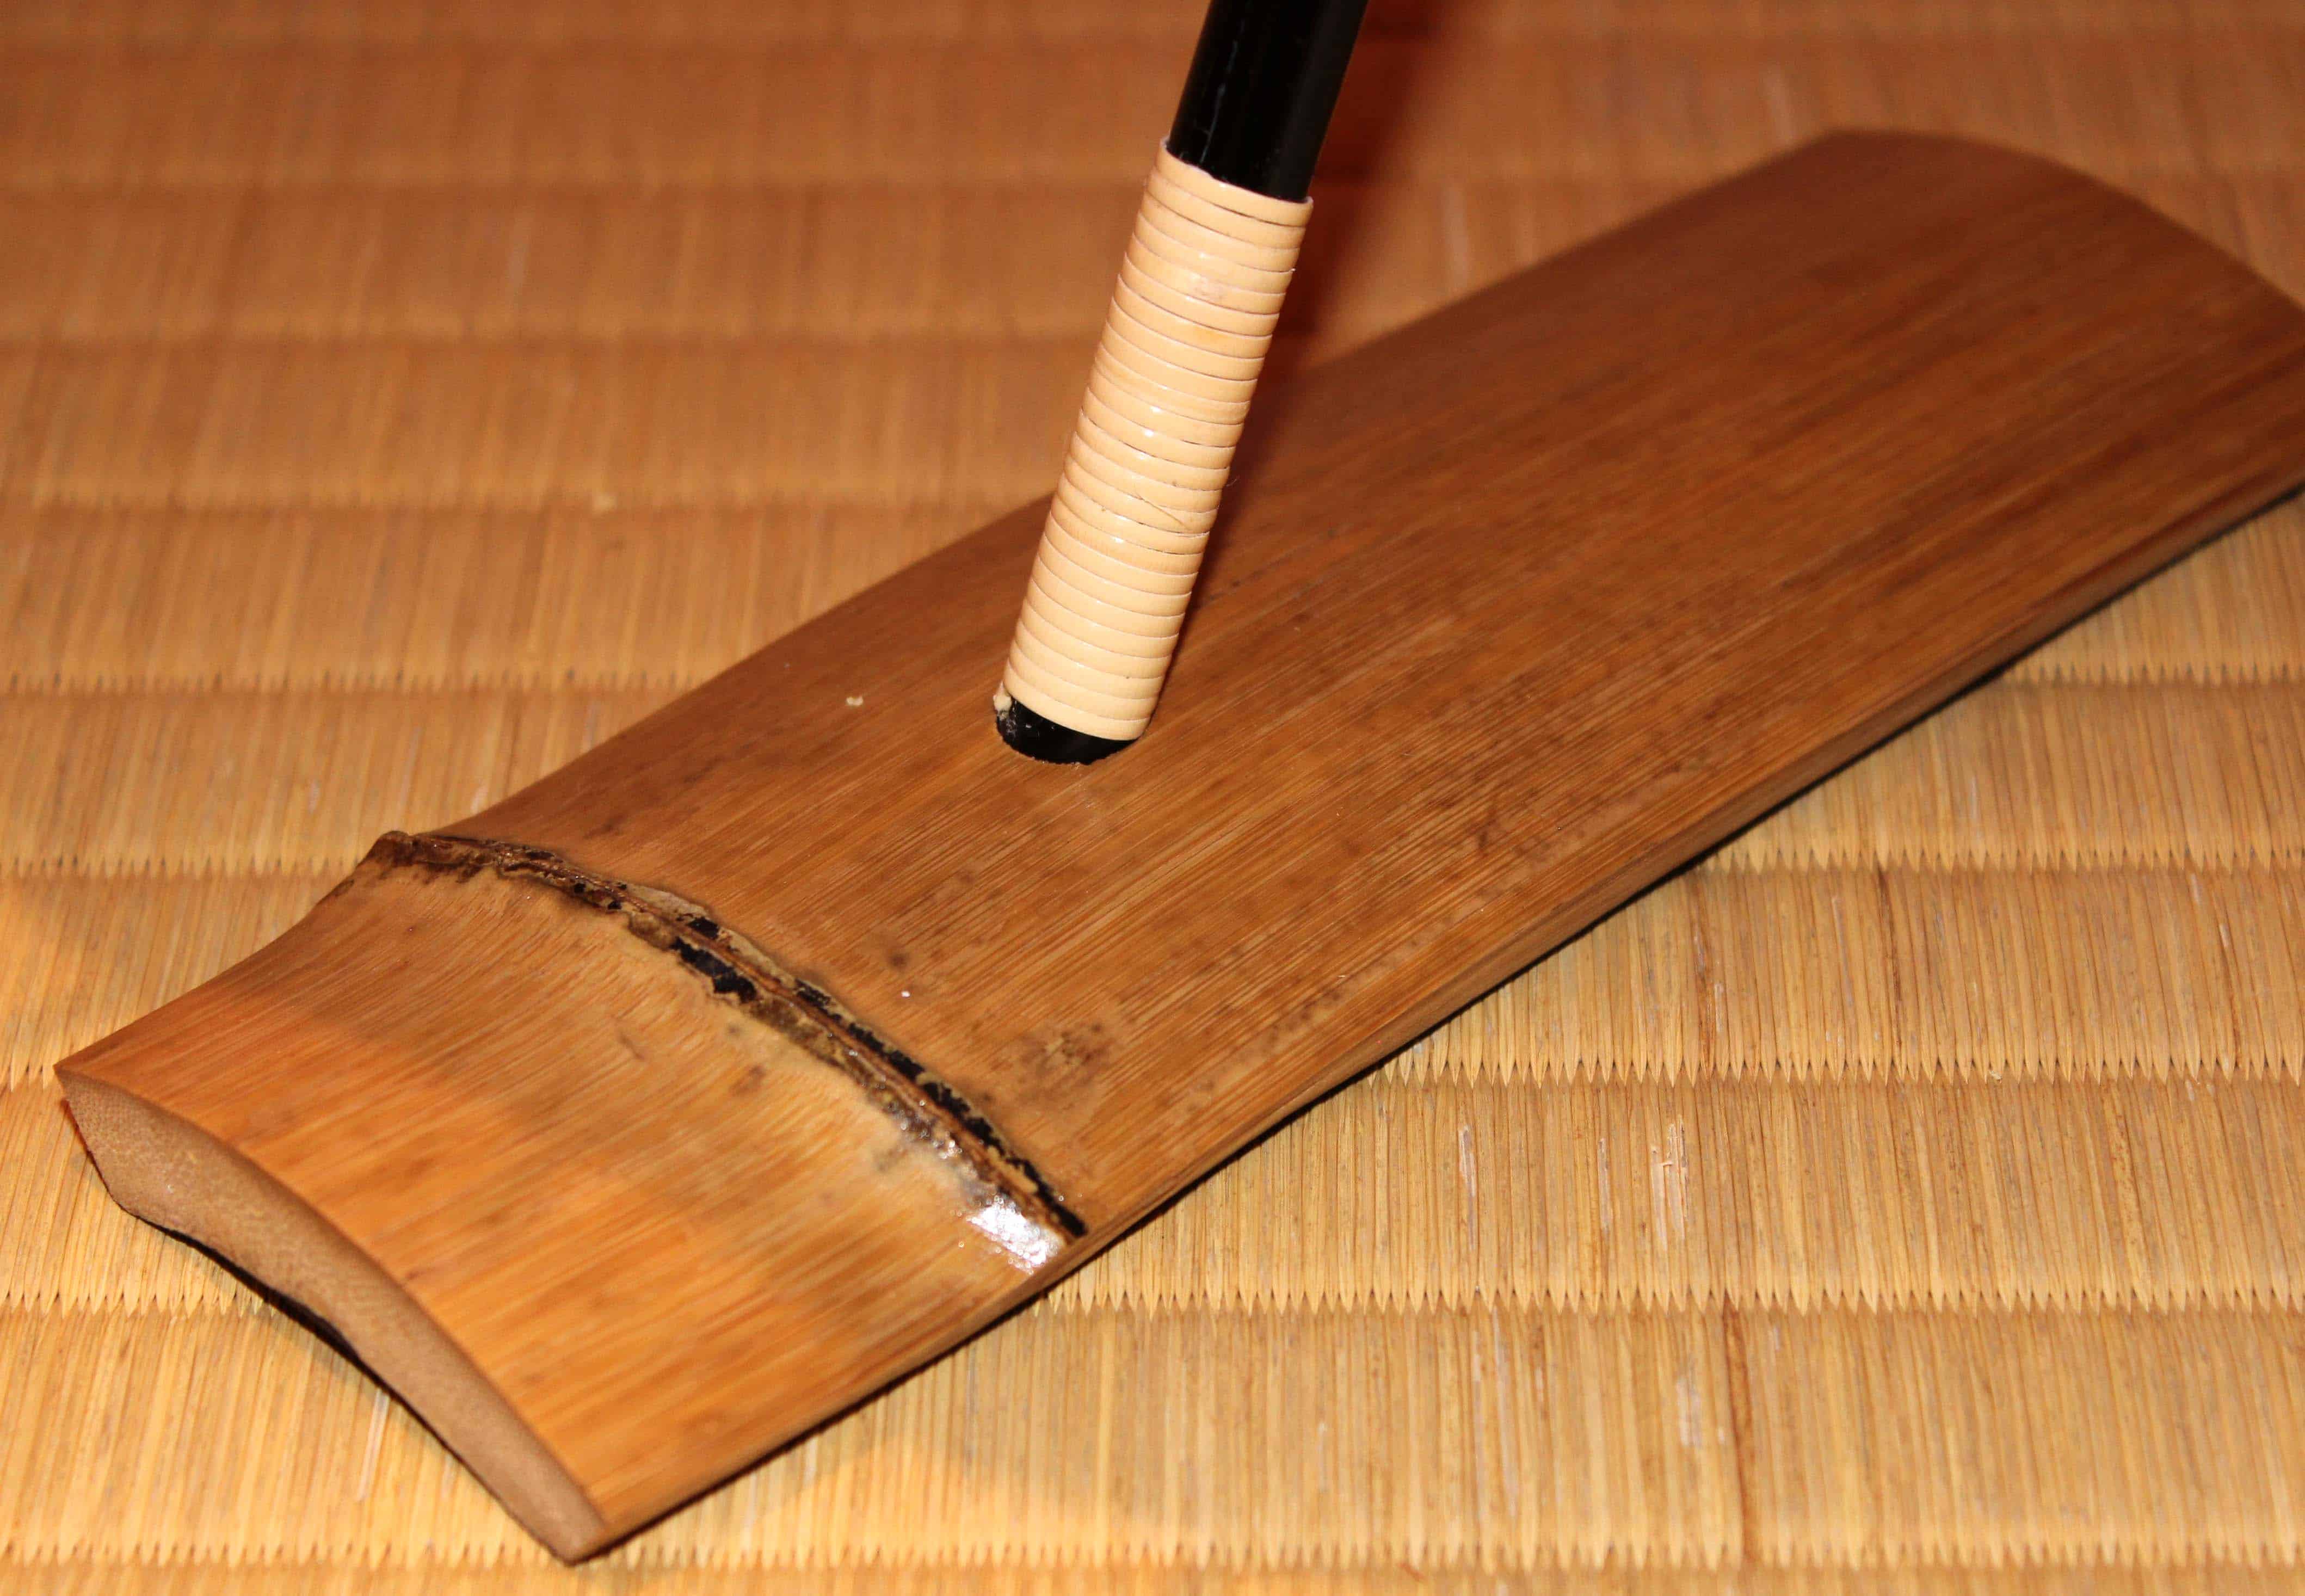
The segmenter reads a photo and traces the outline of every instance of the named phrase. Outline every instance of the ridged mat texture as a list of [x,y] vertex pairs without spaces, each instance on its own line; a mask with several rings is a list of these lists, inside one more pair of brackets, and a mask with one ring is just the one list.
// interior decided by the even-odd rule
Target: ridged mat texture
[[[2294,502],[2211,546],[1665,884],[1245,1155],[1035,1307],[588,1566],[559,1568],[373,1383],[204,1258],[117,1211],[75,1142],[47,1066],[284,929],[385,828],[441,823],[533,778],[769,637],[1051,484],[1140,183],[1198,25],[1195,1],[582,0],[517,9],[387,0],[11,0],[0,22],[0,1589],[94,1592],[817,1592],[1562,1589],[1608,1592],[2285,1590],[2305,1577],[2305,524]],[[1276,376],[1833,124],[1953,130],[2054,155],[2143,195],[2305,294],[2305,13],[2292,0],[1380,0],[1345,93]]]

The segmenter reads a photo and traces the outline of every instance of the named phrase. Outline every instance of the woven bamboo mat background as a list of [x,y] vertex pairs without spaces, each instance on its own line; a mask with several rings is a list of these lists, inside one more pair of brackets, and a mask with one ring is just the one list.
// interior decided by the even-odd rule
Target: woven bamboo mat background
[[[2293,504],[2219,542],[1628,909],[1242,1159],[1042,1304],[585,1569],[554,1566],[380,1391],[206,1261],[115,1212],[75,1144],[47,1066],[285,927],[386,827],[440,823],[537,776],[727,660],[1050,481],[1140,180],[1192,42],[1197,0],[568,0],[522,9],[402,0],[4,0],[0,64],[0,1588],[92,1592],[861,1590],[1490,1589],[1525,1582],[1613,1591],[2286,1589],[2305,1558],[2305,523]],[[1333,145],[1280,367],[1315,358],[1831,124],[1967,131],[2047,152],[2134,189],[2305,293],[2305,6],[2278,0],[1379,0]]]

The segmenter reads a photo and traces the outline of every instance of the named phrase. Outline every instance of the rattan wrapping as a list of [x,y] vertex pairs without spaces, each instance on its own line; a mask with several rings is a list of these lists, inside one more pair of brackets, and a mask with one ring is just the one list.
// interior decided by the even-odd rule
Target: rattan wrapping
[[1030,577],[995,708],[1003,711],[1012,697],[1058,726],[1118,742],[1141,734],[1158,700],[1311,212],[1310,201],[1286,202],[1227,183],[1178,159],[1163,147],[1157,152]]

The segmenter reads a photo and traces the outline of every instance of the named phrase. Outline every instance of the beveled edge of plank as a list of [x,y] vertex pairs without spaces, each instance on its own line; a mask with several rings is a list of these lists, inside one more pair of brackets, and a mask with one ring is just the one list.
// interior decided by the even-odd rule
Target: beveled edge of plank
[[323,1323],[484,1481],[517,1518],[557,1553],[571,1558],[603,1542],[608,1529],[583,1489],[443,1329],[371,1257],[303,1200],[230,1146],[146,1095],[112,1082],[97,1071],[67,1063],[57,1069],[72,1115],[110,1193],[129,1213],[209,1249]]
[[[302,921],[246,962],[55,1066],[69,1106],[111,1194],[127,1210],[204,1246],[317,1319],[421,1416],[549,1548],[569,1560],[591,1554],[943,1346],[957,1321],[979,1326],[1080,1261],[1081,1220],[970,1107],[694,904],[659,891],[590,876],[540,849],[464,837],[393,834]],[[685,1446],[638,1448],[615,1436],[621,1424],[683,1437]]]

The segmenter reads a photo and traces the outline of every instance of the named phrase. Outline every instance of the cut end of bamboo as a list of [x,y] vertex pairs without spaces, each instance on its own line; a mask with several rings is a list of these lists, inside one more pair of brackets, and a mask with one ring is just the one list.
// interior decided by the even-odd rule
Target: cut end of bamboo
[[1177,157],[1164,146],[1157,152],[1025,598],[995,708],[996,727],[1013,749],[1051,763],[1084,763],[1107,756],[1142,734],[1153,713],[1310,214],[1310,200],[1282,200],[1223,182]]
[[587,873],[543,850],[460,838],[394,836],[292,931],[227,973],[58,1066],[70,1105],[110,1191],[131,1212],[201,1244],[320,1320],[412,1406],[540,1540],[565,1559],[590,1555],[853,1401],[1033,1288],[1083,1228],[1051,1190],[953,1097],[912,1077],[834,1004],[691,903]]
[[321,1323],[408,1402],[537,1537],[564,1558],[581,1558],[606,1543],[610,1531],[583,1487],[409,1292],[296,1194],[218,1137],[149,1099],[89,1071],[68,1065],[58,1071],[72,1116],[113,1198],[130,1212],[157,1227],[193,1239]]

